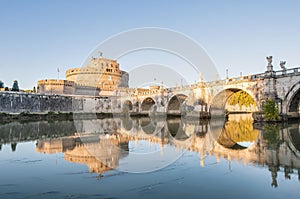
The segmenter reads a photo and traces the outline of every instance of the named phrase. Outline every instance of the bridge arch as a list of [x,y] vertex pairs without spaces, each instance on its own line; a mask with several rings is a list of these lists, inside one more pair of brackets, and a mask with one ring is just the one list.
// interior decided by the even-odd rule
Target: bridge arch
[[123,104],[123,111],[128,112],[132,111],[133,109],[133,103],[129,100],[125,100]]
[[151,109],[155,104],[155,100],[153,98],[149,97],[148,97],[144,99],[141,104],[141,109],[142,113],[144,111],[150,111]]
[[239,88],[226,88],[217,93],[213,98],[210,105],[210,111],[212,115],[215,114],[223,114],[225,113],[225,109],[229,98],[234,94],[240,91],[243,91],[249,95],[254,101],[255,103],[255,105],[258,109],[259,104],[258,101],[255,96],[251,91]]
[[170,114],[180,114],[182,111],[182,106],[187,98],[187,96],[183,94],[177,94],[173,96],[172,96],[168,102],[167,107],[167,113]]
[[294,85],[293,85],[289,91],[286,95],[282,105],[282,112],[285,114],[290,114],[294,113],[298,114],[299,113],[300,95],[300,82],[299,82]]

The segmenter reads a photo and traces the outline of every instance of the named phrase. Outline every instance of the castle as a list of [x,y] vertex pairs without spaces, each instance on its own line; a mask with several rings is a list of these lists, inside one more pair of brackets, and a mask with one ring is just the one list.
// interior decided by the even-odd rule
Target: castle
[[101,55],[98,58],[92,57],[89,63],[85,67],[79,68],[73,68],[66,71],[66,80],[47,79],[38,81],[38,92],[44,94],[54,94],[77,95],[107,96],[112,96],[116,89],[121,87],[128,88],[129,77],[128,73],[119,69],[119,64],[116,60],[112,60],[108,59],[102,57],[102,53],[98,53]]

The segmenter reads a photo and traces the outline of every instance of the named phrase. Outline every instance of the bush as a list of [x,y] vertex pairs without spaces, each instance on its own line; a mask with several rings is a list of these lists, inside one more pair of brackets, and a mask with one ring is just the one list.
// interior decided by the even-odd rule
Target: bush
[[275,121],[275,120],[279,119],[279,113],[277,105],[274,100],[270,99],[268,99],[263,105],[262,109],[263,109],[264,116],[267,121]]

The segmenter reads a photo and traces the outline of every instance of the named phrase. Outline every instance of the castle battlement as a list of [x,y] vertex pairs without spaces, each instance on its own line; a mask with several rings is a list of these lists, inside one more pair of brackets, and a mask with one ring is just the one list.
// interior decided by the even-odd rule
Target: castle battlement
[[65,80],[48,79],[47,79],[43,80],[39,80],[38,82],[38,85],[44,84],[45,85],[57,85],[61,86],[61,85],[69,87],[74,87],[75,83],[71,81]]

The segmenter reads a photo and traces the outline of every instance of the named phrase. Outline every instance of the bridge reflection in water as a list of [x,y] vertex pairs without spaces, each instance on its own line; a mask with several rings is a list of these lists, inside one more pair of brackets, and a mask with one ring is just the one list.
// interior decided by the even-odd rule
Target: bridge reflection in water
[[55,122],[51,123],[45,122],[35,122],[22,124],[12,123],[0,125],[1,135],[1,145],[10,143],[13,151],[17,149],[17,143],[30,140],[37,140],[36,151],[42,153],[58,153],[63,152],[65,160],[76,163],[86,164],[91,172],[100,174],[112,169],[126,170],[126,166],[133,164],[152,164],[156,161],[168,163],[159,165],[161,168],[175,161],[184,151],[191,151],[199,154],[199,164],[205,167],[205,156],[215,156],[218,161],[222,158],[232,161],[238,161],[268,167],[271,174],[273,186],[277,186],[277,173],[283,171],[286,179],[290,179],[291,173],[300,176],[300,137],[299,124],[292,124],[285,126],[266,125],[261,127],[253,128],[252,118],[243,115],[230,116],[226,124],[223,120],[205,121],[184,120],[177,118],[165,120],[154,118],[131,118],[127,117],[121,118],[111,118],[95,120],[86,120]]

